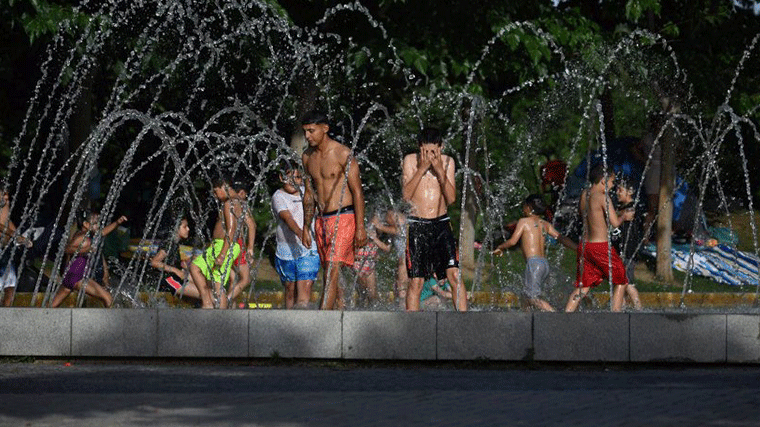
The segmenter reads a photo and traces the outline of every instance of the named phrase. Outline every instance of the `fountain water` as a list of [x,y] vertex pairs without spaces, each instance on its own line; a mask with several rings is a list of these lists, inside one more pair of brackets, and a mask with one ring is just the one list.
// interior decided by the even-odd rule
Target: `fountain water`
[[[47,304],[56,291],[76,208],[87,204],[87,187],[94,172],[104,165],[113,172],[100,210],[103,223],[132,206],[143,183],[153,192],[141,209],[132,209],[131,221],[143,240],[152,241],[175,215],[173,203],[183,204],[196,229],[196,247],[209,240],[205,226],[216,207],[207,201],[208,183],[219,170],[250,176],[249,202],[261,220],[268,211],[271,178],[280,160],[299,158],[290,140],[299,113],[319,101],[336,120],[335,137],[353,149],[371,199],[403,211],[398,195],[399,165],[413,138],[398,131],[436,121],[446,125],[446,143],[458,164],[460,245],[471,245],[474,237],[465,224],[478,222],[484,249],[502,234],[502,219],[523,201],[538,156],[536,147],[559,127],[571,122],[576,136],[559,151],[568,164],[590,160],[590,152],[596,147],[604,164],[610,163],[602,102],[606,90],[628,99],[635,109],[629,115],[641,118],[658,109],[661,97],[678,97],[682,110],[670,113],[654,144],[661,144],[666,127],[698,157],[682,174],[699,185],[698,213],[709,188],[714,187],[723,209],[728,209],[716,157],[730,133],[735,133],[742,161],[756,257],[758,245],[743,132],[750,130],[752,140],[760,141],[759,133],[748,115],[738,115],[728,106],[734,87],[747,59],[755,52],[757,36],[747,50],[727,91],[726,100],[707,127],[703,118],[687,109],[694,101],[686,73],[663,38],[636,30],[616,45],[582,61],[568,60],[549,34],[529,22],[505,25],[486,45],[466,84],[473,82],[482,64],[491,59],[506,36],[519,30],[537,36],[556,60],[557,70],[537,76],[490,98],[472,94],[466,88],[431,87],[400,59],[391,40],[385,52],[374,52],[346,37],[320,31],[317,26],[342,13],[364,20],[387,38],[384,28],[358,3],[335,6],[311,29],[295,27],[264,1],[251,1],[209,4],[187,1],[86,4],[78,11],[90,19],[84,27],[64,25],[51,44],[20,135],[15,140],[7,181],[18,183],[12,196],[13,211],[21,213],[17,228],[24,230],[44,221],[64,231],[60,239],[48,240],[41,257],[52,260],[42,305]],[[519,292],[521,285],[515,262],[494,264],[483,249],[473,261],[472,291]],[[139,305],[138,292],[158,293],[158,280],[150,279],[147,259],[135,257],[119,268],[120,281],[111,285],[133,305]],[[413,93],[410,104],[391,108],[380,101],[382,90],[364,64],[387,64],[405,90]],[[81,107],[98,92],[104,104],[96,106],[95,123],[81,141],[73,141],[72,118],[84,114]],[[563,252],[552,251],[549,257],[554,268],[550,288],[566,296],[570,279],[559,267]],[[542,102],[522,118],[513,116],[512,100],[533,95]],[[256,265],[265,262],[265,250],[272,240],[271,231],[262,238]],[[34,294],[42,291],[46,268],[36,275]],[[31,256],[25,248],[9,247],[2,250],[19,253],[22,263]],[[559,194],[558,205],[573,203],[565,188]],[[102,252],[103,241],[96,235],[93,244]],[[255,273],[250,298],[256,299]],[[683,290],[686,294],[691,280],[688,273]],[[388,288],[393,279],[380,280]],[[647,171],[654,150],[643,168]],[[696,215],[693,230],[700,224]]]

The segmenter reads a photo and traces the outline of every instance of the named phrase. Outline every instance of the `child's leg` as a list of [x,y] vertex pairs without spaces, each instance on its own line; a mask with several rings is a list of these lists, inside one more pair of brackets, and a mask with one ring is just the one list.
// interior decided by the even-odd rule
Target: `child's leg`
[[612,312],[618,312],[622,311],[622,309],[624,298],[626,292],[627,284],[623,284],[619,285],[614,285],[613,288],[612,304],[611,309]]
[[405,258],[404,256],[400,256],[398,266],[396,284],[395,282],[397,297],[401,305],[405,304],[407,289],[409,285],[409,280],[410,280],[408,276]]
[[284,290],[285,309],[290,309],[294,306],[296,297],[296,282],[289,281],[287,282],[283,282]]
[[538,298],[530,298],[528,300],[531,306],[535,307],[541,311],[548,312],[555,312],[555,309],[546,301],[542,299]]
[[301,308],[307,308],[310,301],[312,290],[313,280],[298,280],[295,284],[296,289],[295,302],[295,306]]
[[5,307],[10,307],[15,293],[15,288],[13,287],[9,287],[4,290],[3,303],[2,305]]
[[230,301],[234,301],[250,284],[250,271],[249,264],[239,264],[239,269],[238,280],[234,281],[231,277],[232,288],[230,290]]
[[201,307],[206,309],[210,309],[214,308],[213,299],[210,287],[208,285],[205,277],[198,266],[194,263],[190,265],[189,270],[193,281],[197,289],[202,303]]
[[219,308],[224,309],[228,308],[228,304],[229,300],[227,296],[228,295],[225,287],[219,282],[214,282],[213,284],[215,292],[218,296],[219,300]]
[[643,309],[640,300],[639,294],[635,286],[630,282],[626,287],[626,293],[631,299],[634,309],[639,310]]
[[110,308],[112,304],[113,300],[111,295],[108,291],[95,281],[91,279],[87,279],[85,283],[85,280],[81,281],[75,285],[75,289],[80,290],[84,287],[84,292],[88,295],[96,298],[101,300],[106,308]]
[[188,277],[184,287],[179,288],[175,293],[175,295],[184,297],[188,297],[196,299],[201,299],[201,295],[198,289],[193,280],[192,276]]
[[72,291],[64,286],[60,286],[50,305],[51,308],[55,308],[59,307],[64,300],[69,296]]
[[588,293],[590,288],[586,287],[576,288],[571,294],[568,300],[566,307],[565,312],[572,312],[576,311],[580,302]]

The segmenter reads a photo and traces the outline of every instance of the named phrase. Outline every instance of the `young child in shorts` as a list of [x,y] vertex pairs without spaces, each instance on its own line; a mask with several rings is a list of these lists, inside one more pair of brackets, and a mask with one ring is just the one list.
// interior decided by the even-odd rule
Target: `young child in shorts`
[[541,217],[546,211],[546,206],[541,195],[534,194],[527,197],[523,204],[523,217],[517,223],[515,230],[509,239],[497,247],[491,254],[502,255],[504,250],[515,245],[520,242],[522,251],[527,263],[524,275],[524,294],[532,307],[542,311],[554,312],[555,310],[547,301],[541,298],[543,286],[549,274],[549,267],[545,255],[546,235],[551,236],[564,245],[576,251],[576,245],[568,238],[560,234],[552,225]]
[[51,307],[58,307],[73,290],[80,291],[84,289],[85,293],[98,299],[108,308],[112,305],[113,299],[109,291],[104,288],[98,281],[103,281],[103,273],[105,269],[105,259],[90,260],[92,252],[96,249],[92,246],[92,236],[99,232],[103,237],[112,232],[128,219],[124,216],[120,216],[116,221],[99,230],[99,212],[84,210],[77,214],[77,223],[78,229],[70,238],[65,248],[67,259],[65,264],[66,268],[61,285],[53,299]]
[[[297,308],[307,308],[311,298],[312,286],[317,277],[320,266],[320,259],[317,249],[316,240],[312,240],[308,246],[304,245],[302,240],[304,223],[304,215],[302,199],[304,188],[302,174],[289,162],[285,162],[281,165],[279,178],[282,186],[272,196],[272,210],[277,221],[276,236],[277,246],[275,260],[275,268],[285,289],[285,305],[286,309]],[[305,225],[313,231],[313,223]]]
[[355,258],[353,268],[357,275],[357,281],[359,297],[358,306],[369,306],[378,299],[377,284],[377,278],[375,269],[380,249],[385,252],[389,252],[391,248],[389,244],[378,238],[377,231],[377,227],[380,223],[379,216],[375,214],[370,225],[367,229],[367,233],[368,241],[366,245],[357,249],[355,253]]

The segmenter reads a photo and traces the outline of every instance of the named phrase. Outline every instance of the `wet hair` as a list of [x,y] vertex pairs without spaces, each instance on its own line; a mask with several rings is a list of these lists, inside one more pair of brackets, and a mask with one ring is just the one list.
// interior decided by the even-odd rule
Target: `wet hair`
[[219,188],[225,185],[231,185],[232,183],[230,178],[226,174],[220,173],[211,180],[212,188]]
[[438,145],[442,145],[442,139],[440,130],[436,128],[432,127],[427,127],[422,129],[418,135],[417,140],[419,146],[426,143],[430,143]]
[[301,125],[318,124],[324,124],[329,126],[329,123],[327,115],[321,111],[317,110],[310,110],[303,115],[301,119]]
[[613,175],[615,173],[609,165],[606,168],[604,164],[599,164],[590,171],[589,176],[589,181],[594,184],[601,182],[605,175],[608,177]]
[[247,191],[249,187],[249,183],[247,179],[240,177],[233,179],[230,185],[233,191],[237,192],[242,191]]
[[99,212],[89,209],[79,209],[76,213],[76,222],[79,229],[83,228],[85,222],[92,224],[94,219],[99,215]]
[[616,185],[625,189],[631,191],[635,193],[637,189],[637,183],[631,178],[623,175],[616,179]]
[[531,194],[525,199],[524,204],[530,208],[532,213],[536,215],[541,215],[546,214],[547,206],[543,198],[540,194]]
[[298,167],[296,163],[292,160],[288,158],[285,158],[280,161],[279,171],[280,175],[285,176],[290,172],[298,170]]

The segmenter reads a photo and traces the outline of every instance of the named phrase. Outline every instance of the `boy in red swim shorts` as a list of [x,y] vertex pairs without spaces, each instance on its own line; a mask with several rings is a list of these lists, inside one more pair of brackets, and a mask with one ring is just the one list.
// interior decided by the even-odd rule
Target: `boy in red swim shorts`
[[610,269],[612,272],[613,294],[611,298],[611,310],[616,313],[622,310],[623,300],[628,282],[622,261],[614,248],[609,247],[608,230],[608,223],[613,227],[617,227],[633,218],[633,213],[627,210],[619,217],[609,196],[609,192],[613,187],[615,176],[614,172],[599,165],[591,171],[589,179],[592,183],[591,187],[583,191],[581,195],[579,210],[583,223],[583,236],[577,247],[577,271],[576,288],[570,296],[566,306],[566,312],[572,312],[577,309],[580,301],[589,291],[591,287],[597,286],[605,279],[610,279]]

